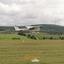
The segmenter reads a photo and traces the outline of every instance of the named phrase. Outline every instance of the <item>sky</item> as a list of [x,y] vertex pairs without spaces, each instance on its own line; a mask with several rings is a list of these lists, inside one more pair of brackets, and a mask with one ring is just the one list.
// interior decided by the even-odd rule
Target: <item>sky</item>
[[37,24],[55,24],[64,26],[64,0],[0,0],[0,25],[22,25]]

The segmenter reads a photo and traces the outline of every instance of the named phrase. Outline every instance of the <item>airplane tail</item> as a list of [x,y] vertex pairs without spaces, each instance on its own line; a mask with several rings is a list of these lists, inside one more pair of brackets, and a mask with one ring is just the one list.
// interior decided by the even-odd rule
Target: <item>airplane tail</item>
[[19,27],[18,26],[14,26],[15,30],[18,31],[19,29]]

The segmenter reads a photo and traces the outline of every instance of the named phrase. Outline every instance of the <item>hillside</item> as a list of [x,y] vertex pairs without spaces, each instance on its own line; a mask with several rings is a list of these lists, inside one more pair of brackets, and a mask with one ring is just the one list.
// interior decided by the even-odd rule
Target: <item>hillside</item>
[[39,27],[40,25],[40,31],[47,33],[53,34],[52,33],[54,34],[57,33],[63,33],[64,35],[64,26],[55,25],[49,24],[38,24]]
[[[42,32],[52,34],[60,33],[64,34],[64,26],[55,25],[49,24],[38,24],[35,26],[40,26],[40,32]],[[6,32],[12,33],[10,32],[15,32],[15,30],[13,26],[0,26],[0,33],[4,32],[8,33]]]
[[0,26],[0,33],[11,33],[15,32],[15,30],[13,26]]

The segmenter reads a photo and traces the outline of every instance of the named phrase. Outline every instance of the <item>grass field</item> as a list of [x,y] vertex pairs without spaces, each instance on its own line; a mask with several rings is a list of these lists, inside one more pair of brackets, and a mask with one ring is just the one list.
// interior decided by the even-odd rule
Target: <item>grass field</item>
[[20,38],[20,40],[29,40],[27,37],[18,35],[16,34],[0,34],[0,40],[13,40],[13,38]]
[[[0,41],[0,64],[64,64],[64,41],[62,40],[41,40],[43,41],[35,40],[28,40],[30,41],[26,40],[22,41],[24,40],[3,40],[5,41],[1,40]],[[39,61],[40,59],[40,62],[38,63],[32,63],[31,60],[35,58],[37,58],[40,57]]]

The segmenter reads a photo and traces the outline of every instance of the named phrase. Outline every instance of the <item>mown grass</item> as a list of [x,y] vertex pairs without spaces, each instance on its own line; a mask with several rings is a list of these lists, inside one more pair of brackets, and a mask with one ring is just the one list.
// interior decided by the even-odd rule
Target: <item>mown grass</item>
[[[62,40],[41,40],[43,41],[37,40],[28,40],[30,41],[26,40],[22,41],[23,40],[0,40],[0,64],[60,64],[64,64],[64,41]],[[35,58],[39,57],[40,57],[40,62],[38,63],[32,63],[31,60],[31,59]]]

